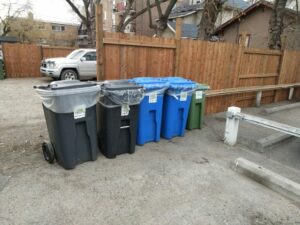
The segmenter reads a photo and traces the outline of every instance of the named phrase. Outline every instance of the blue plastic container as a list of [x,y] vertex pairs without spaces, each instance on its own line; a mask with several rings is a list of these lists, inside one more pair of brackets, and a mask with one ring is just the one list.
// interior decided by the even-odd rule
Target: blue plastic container
[[139,111],[138,125],[137,132],[137,145],[143,145],[148,142],[154,142],[152,141],[158,142],[160,139],[161,127],[163,107],[164,95],[165,90],[167,89],[169,85],[167,81],[163,81],[155,78],[150,78],[142,77],[140,78],[136,78],[129,81],[133,82],[144,87],[144,93],[145,97],[140,104]]
[[178,77],[168,77],[166,78],[161,78],[161,80],[169,82],[169,87],[165,94],[162,121],[162,128],[161,133],[162,137],[166,139],[170,139],[177,136],[184,136],[189,110],[190,105],[193,92],[196,89],[197,85],[195,82]]

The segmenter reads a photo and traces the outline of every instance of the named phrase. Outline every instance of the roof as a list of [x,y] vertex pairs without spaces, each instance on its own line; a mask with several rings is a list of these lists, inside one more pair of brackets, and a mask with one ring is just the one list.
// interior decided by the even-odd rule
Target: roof
[[[42,23],[55,24],[61,25],[72,26],[79,27],[80,23],[79,22],[75,23],[76,22],[72,22],[64,21],[66,22],[51,20],[46,20],[37,18],[33,18],[34,20],[34,21]],[[25,16],[21,16],[16,18],[17,19],[23,20],[28,18],[27,16],[23,17]]]
[[18,41],[17,37],[11,36],[0,36],[0,43],[6,43],[4,42],[9,43],[14,43],[18,42]]
[[227,0],[224,4],[225,8],[226,7],[234,8],[242,10],[250,6],[251,5],[247,2],[242,0]]
[[[215,30],[215,33],[221,30],[235,22],[240,20],[241,17],[245,17],[247,14],[260,7],[265,7],[271,9],[275,8],[274,7],[274,5],[270,2],[263,0],[261,0],[251,5],[245,9],[237,15],[231,19],[224,23]],[[285,12],[289,14],[290,15],[297,15],[297,13],[295,10],[289,9],[285,9]]]
[[35,19],[36,21],[44,23],[56,24],[63,25],[74,26],[79,27],[80,23],[81,22],[72,22],[64,21],[66,22],[52,20],[36,19]]
[[197,3],[199,4],[188,5],[184,5],[177,7],[173,9],[169,16],[169,20],[170,19],[178,17],[186,16],[194,13],[199,11],[203,9],[203,3]]
[[[195,13],[199,11],[204,9],[204,2],[200,3],[191,5],[184,5],[174,8],[171,13],[169,17],[169,19],[173,19],[174,18],[187,16]],[[224,3],[224,7],[233,9],[242,10],[248,7],[249,5],[249,3],[242,0],[228,0]]]
[[[191,24],[182,24],[182,32],[181,37],[190,38],[195,38],[193,39],[197,38],[198,30],[198,29],[197,25]],[[176,26],[176,22],[168,22],[168,26],[175,34]]]

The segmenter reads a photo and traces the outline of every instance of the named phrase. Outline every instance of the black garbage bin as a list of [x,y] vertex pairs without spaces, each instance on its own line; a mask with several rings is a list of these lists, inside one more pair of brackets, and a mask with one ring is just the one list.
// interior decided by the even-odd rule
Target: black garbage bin
[[88,161],[93,161],[97,159],[97,155],[99,151],[97,140],[96,113],[96,104],[100,91],[100,86],[93,82],[67,81],[56,81],[47,86],[41,86],[35,87],[37,92],[41,96],[43,103],[43,108],[45,117],[50,140],[50,142],[44,142],[42,146],[44,157],[49,163],[53,163],[55,159],[64,169],[73,169],[79,164]]
[[143,97],[143,88],[140,86],[126,82],[115,82],[103,84],[101,89],[103,94],[97,104],[97,117],[98,136],[101,152],[108,158],[114,158],[118,155],[126,153],[133,154],[135,151],[138,116],[139,104]]

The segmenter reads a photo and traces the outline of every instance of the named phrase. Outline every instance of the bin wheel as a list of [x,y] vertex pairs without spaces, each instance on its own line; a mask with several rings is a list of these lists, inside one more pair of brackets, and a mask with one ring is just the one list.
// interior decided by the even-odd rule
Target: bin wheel
[[44,142],[42,146],[42,147],[44,158],[48,163],[52,164],[54,163],[55,155],[53,147],[51,143]]

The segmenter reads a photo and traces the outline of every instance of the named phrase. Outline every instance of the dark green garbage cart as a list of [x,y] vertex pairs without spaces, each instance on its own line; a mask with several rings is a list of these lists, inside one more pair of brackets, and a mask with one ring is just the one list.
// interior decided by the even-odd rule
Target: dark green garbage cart
[[188,130],[197,129],[201,129],[203,125],[205,108],[205,93],[209,88],[209,86],[201,84],[199,84],[197,90],[193,93],[190,107],[189,112],[187,124],[187,128]]
[[3,60],[0,59],[0,80],[3,80],[5,77],[4,64]]

